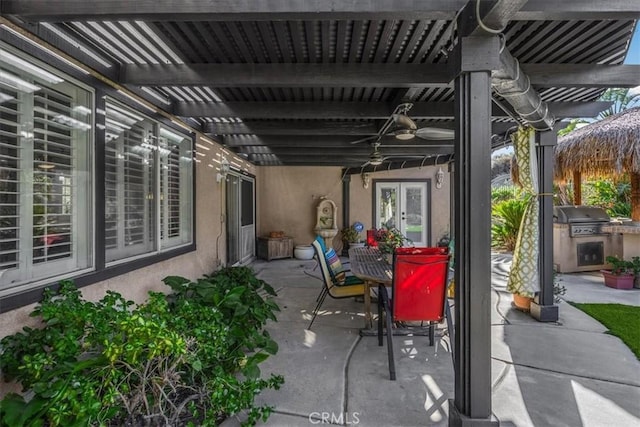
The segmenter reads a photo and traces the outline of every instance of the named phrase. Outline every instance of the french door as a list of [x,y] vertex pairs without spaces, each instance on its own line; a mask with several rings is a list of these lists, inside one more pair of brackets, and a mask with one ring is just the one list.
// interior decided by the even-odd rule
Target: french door
[[237,175],[233,173],[229,173],[226,178],[227,244],[227,265],[234,265],[243,264],[249,261],[255,255],[255,242],[256,238],[255,225],[255,185],[253,178],[242,175]]
[[375,195],[374,224],[376,228],[387,227],[395,227],[399,230],[417,246],[428,246],[430,239],[430,230],[429,181],[376,181],[374,187]]

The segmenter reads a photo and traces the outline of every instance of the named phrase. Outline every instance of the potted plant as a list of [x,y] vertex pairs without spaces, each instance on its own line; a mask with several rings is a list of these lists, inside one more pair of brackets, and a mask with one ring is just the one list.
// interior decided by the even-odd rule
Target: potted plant
[[364,246],[364,243],[361,242],[360,233],[354,225],[343,228],[341,231],[342,240],[351,247],[356,247],[360,245]]
[[395,227],[384,227],[376,231],[376,239],[378,242],[378,249],[387,257],[387,261],[391,263],[395,249],[403,246],[406,244],[412,244],[413,242],[405,236]]
[[632,261],[627,261],[616,256],[607,256],[606,259],[607,263],[611,264],[612,268],[611,270],[601,270],[605,281],[606,286],[617,289],[631,289],[634,285],[634,265]]
[[637,257],[633,257],[631,262],[634,275],[635,276],[634,285],[635,288],[640,288],[640,256],[635,256]]

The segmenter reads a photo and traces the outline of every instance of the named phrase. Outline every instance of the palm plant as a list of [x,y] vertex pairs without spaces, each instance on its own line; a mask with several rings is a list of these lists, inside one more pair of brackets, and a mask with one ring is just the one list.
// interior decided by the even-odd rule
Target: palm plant
[[527,204],[527,199],[511,199],[495,203],[492,209],[492,246],[498,248],[510,251],[514,250],[520,226]]

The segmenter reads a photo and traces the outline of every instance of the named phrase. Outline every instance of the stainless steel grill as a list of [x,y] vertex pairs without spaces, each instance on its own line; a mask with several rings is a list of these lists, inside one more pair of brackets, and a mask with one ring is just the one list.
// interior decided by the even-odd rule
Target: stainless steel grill
[[602,225],[606,224],[610,222],[610,218],[603,208],[587,206],[559,206],[554,208],[554,222],[562,224],[569,224],[569,235],[572,237],[604,234],[601,229]]
[[610,223],[610,218],[602,208],[587,206],[559,206],[554,208],[554,262],[559,272],[569,272],[597,270],[601,268],[606,268],[606,256],[616,253],[620,245],[619,236],[602,231],[602,227]]

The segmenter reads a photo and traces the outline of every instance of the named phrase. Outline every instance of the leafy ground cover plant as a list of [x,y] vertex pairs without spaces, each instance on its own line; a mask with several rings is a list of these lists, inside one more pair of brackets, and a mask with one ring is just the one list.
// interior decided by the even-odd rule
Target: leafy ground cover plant
[[43,328],[28,329],[0,340],[0,368],[5,380],[16,380],[24,387],[23,395],[9,394],[0,403],[0,425],[17,426],[64,426],[111,425],[149,426],[164,425],[217,425],[222,418],[247,409],[247,424],[252,425],[259,419],[266,420],[272,410],[267,406],[254,406],[254,397],[265,388],[279,388],[284,378],[272,375],[261,380],[258,364],[277,351],[277,346],[263,329],[268,319],[274,320],[278,306],[270,299],[275,293],[269,285],[256,278],[251,270],[245,267],[226,269],[193,282],[183,278],[169,277],[164,281],[176,291],[170,294],[150,293],[146,303],[137,306],[113,291],[97,302],[84,301],[72,282],[62,282],[57,292],[47,290],[41,303],[31,315],[42,318]]

